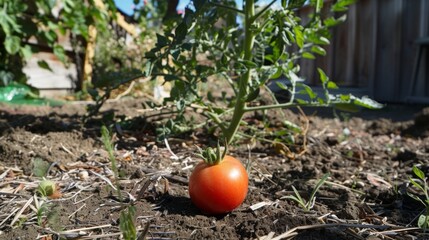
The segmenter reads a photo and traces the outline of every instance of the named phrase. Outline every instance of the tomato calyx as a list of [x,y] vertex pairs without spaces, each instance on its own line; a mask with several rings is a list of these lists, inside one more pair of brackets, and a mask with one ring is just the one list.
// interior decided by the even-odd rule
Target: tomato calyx
[[202,158],[204,162],[210,165],[215,165],[220,163],[224,158],[225,157],[228,150],[227,144],[225,144],[225,148],[224,146],[223,150],[218,141],[216,149],[209,147],[204,150],[197,146],[199,153],[194,155],[197,155],[195,156]]

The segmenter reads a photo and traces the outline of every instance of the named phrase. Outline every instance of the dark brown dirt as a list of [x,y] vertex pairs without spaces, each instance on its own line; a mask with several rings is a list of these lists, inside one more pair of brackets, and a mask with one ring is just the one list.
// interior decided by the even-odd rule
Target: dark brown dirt
[[[277,236],[297,227],[295,239],[429,239],[429,235],[416,228],[417,218],[425,207],[407,195],[409,178],[412,174],[412,167],[417,166],[429,175],[429,108],[410,106],[390,106],[378,112],[365,111],[337,118],[330,111],[319,112],[320,116],[313,116],[314,109],[306,109],[310,123],[306,138],[307,142],[306,153],[293,159],[279,153],[274,146],[257,144],[249,153],[247,147],[232,147],[230,153],[251,166],[249,193],[244,203],[231,213],[221,216],[206,216],[192,205],[187,192],[187,179],[198,160],[192,154],[196,144],[203,145],[208,141],[197,134],[169,139],[169,146],[180,159],[174,159],[164,144],[155,142],[155,126],[140,115],[141,103],[134,100],[108,103],[102,110],[104,117],[95,118],[83,125],[82,120],[85,109],[83,104],[71,104],[59,108],[0,105],[0,239],[57,239],[57,233],[64,239],[72,239],[80,234],[81,239],[119,239],[119,216],[122,209],[116,193],[105,178],[113,180],[111,165],[100,138],[100,126],[108,120],[109,114],[114,113],[116,122],[122,119],[122,128],[116,127],[115,143],[120,175],[121,194],[127,202],[134,198],[136,224],[141,233],[144,227],[148,226],[147,239],[259,239],[271,233]],[[52,165],[46,177],[60,184],[62,198],[48,200],[48,210],[43,213],[42,222],[37,222],[35,201],[30,201],[30,207],[24,208],[25,203],[35,198],[37,183],[42,179],[33,175],[36,158]],[[293,185],[306,200],[318,181],[326,173],[331,173],[328,182],[317,192],[315,204],[310,211],[305,211],[294,202],[284,197],[293,195]],[[250,207],[263,202],[267,203],[255,211]],[[289,111],[285,111],[287,117],[298,118]],[[364,227],[365,223],[375,225],[371,227]],[[88,178],[81,176],[88,172]],[[404,230],[396,232],[386,230]],[[74,229],[82,231],[69,232]]]

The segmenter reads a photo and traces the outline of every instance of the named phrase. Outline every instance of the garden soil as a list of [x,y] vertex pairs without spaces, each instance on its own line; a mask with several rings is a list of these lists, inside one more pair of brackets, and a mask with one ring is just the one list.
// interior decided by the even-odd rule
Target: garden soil
[[[204,130],[169,138],[167,142],[157,142],[155,128],[163,119],[162,115],[150,115],[142,101],[130,99],[110,102],[101,108],[101,114],[83,122],[86,103],[77,103],[56,107],[14,106],[0,105],[0,239],[121,239],[120,216],[131,204],[135,210],[134,220],[140,239],[371,239],[429,239],[429,235],[417,226],[418,218],[424,211],[424,206],[410,195],[423,197],[424,193],[410,187],[409,178],[414,177],[411,167],[416,166],[429,175],[429,109],[424,106],[390,105],[379,111],[363,110],[357,113],[347,114],[325,109],[304,109],[305,114],[297,110],[285,110],[283,115],[272,116],[271,122],[280,122],[286,118],[303,127],[304,133],[295,135],[297,146],[248,141],[244,140],[238,145],[231,146],[230,154],[240,159],[249,168],[249,191],[244,203],[231,213],[219,216],[206,216],[191,203],[187,190],[187,182],[192,169],[200,161],[194,154],[197,145],[202,147],[213,144],[214,138]],[[116,188],[111,162],[100,137],[100,128],[105,122],[114,131],[115,155],[118,164],[120,196]],[[37,176],[41,169],[46,171],[45,178],[55,181],[59,189],[59,195],[47,199],[40,196],[37,187],[42,178]],[[287,196],[295,196],[294,188],[306,201],[318,182],[327,172],[331,175],[316,193],[314,202],[308,204],[311,209],[307,211]],[[256,114],[245,117],[245,121],[257,127],[262,126],[264,118]],[[280,127],[274,124],[267,132],[281,131]]]

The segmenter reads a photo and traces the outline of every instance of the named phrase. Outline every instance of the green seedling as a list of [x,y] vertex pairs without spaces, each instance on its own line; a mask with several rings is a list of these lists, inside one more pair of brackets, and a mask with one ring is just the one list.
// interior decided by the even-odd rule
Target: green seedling
[[53,181],[45,179],[43,179],[39,184],[37,190],[37,191],[40,195],[40,196],[45,197],[52,196],[55,192],[56,194],[57,188],[56,183]]
[[109,131],[106,126],[102,126],[101,130],[102,140],[105,148],[108,153],[109,158],[111,162],[113,174],[114,174],[115,182],[116,187],[118,196],[121,202],[122,202],[122,198],[119,186],[118,185],[118,180],[119,176],[116,159],[114,155],[114,148],[111,135]]
[[[121,211],[120,216],[120,222],[119,226],[122,233],[123,238],[126,240],[132,240],[137,239],[137,230],[135,224],[135,206],[129,205],[127,209]],[[109,131],[106,126],[102,126],[101,130],[102,140],[106,150],[107,150],[112,166],[112,170],[115,178],[115,184],[117,191],[118,197],[121,202],[124,202],[120,191],[120,187],[118,182],[119,174],[116,159],[114,155],[114,147],[111,135]]]
[[130,205],[127,210],[123,210],[120,215],[120,220],[119,227],[123,237],[126,240],[133,240],[137,239],[137,233],[135,225],[135,207]]
[[35,158],[33,162],[33,168],[32,173],[33,171],[34,176],[38,177],[42,177],[46,176],[48,170],[50,166],[50,164],[46,161],[43,160],[39,158]]
[[429,193],[428,189],[427,178],[422,170],[415,166],[414,165],[412,170],[414,174],[418,178],[412,178],[410,177],[409,179],[412,185],[413,186],[419,190],[424,194],[424,198],[421,197],[414,194],[407,190],[407,194],[411,197],[420,202],[425,206],[425,210],[424,213],[419,216],[417,224],[418,226],[419,227],[425,230],[429,229]]
[[304,210],[308,212],[309,211],[313,208],[316,200],[316,194],[320,188],[325,182],[328,178],[329,177],[329,173],[327,173],[318,181],[310,196],[308,200],[303,199],[297,190],[293,185],[292,188],[295,194],[294,196],[292,195],[283,197],[283,198],[292,200],[298,203],[300,207]]
[[63,229],[61,222],[59,219],[59,214],[60,210],[58,205],[56,205],[52,202],[47,201],[43,199],[42,200],[38,200],[38,199],[35,195],[34,198],[34,205],[36,210],[36,214],[37,222],[38,226],[43,227],[50,226],[48,227],[55,230],[59,230]]

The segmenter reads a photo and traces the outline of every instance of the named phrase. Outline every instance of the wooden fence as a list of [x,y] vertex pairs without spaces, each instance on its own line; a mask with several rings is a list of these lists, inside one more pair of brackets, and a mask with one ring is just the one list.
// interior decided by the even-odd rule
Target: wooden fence
[[[332,30],[332,36],[331,45],[326,48],[328,56],[318,57],[315,61],[301,60],[302,75],[306,77],[310,84],[317,85],[319,81],[316,67],[320,67],[326,71],[329,76],[341,86],[346,87],[355,87],[363,89],[372,97],[380,101],[391,102],[405,102],[410,96],[411,82],[417,55],[417,46],[414,40],[429,35],[429,0],[358,0],[356,4],[352,5],[348,12],[347,21]],[[414,99],[420,98],[425,100],[429,99],[429,48],[423,56],[416,84],[416,90],[413,95]],[[300,15],[304,18],[313,10],[309,8],[300,9]],[[331,1],[326,1],[325,7],[330,7]]]

